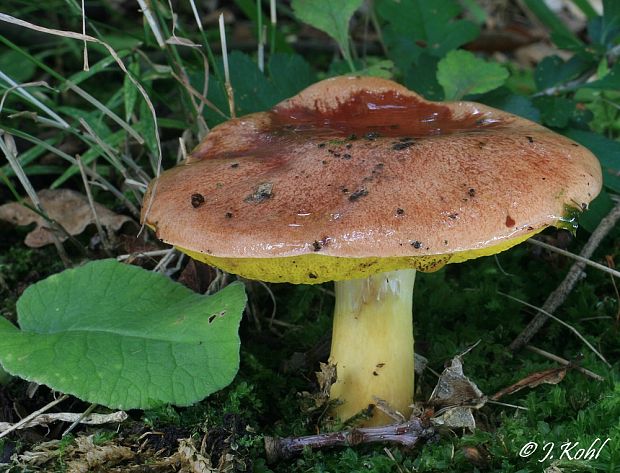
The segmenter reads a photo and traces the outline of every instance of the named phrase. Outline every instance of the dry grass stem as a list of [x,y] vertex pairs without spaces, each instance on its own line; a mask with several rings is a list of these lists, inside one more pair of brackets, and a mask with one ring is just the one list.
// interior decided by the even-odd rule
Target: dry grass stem
[[2,432],[0,432],[0,438],[2,438],[14,431],[23,428],[22,426],[29,424],[33,420],[53,407],[67,399],[69,396],[65,394],[44,406],[36,411],[25,417],[20,421],[12,425]]
[[61,128],[66,129],[71,128],[71,125],[63,119],[57,114],[27,91],[25,87],[38,85],[42,85],[53,90],[45,81],[32,82],[34,83],[19,84],[9,77],[0,69],[0,78],[7,82],[11,86],[5,93],[0,104],[0,111],[2,110],[5,97],[8,93],[14,90],[26,100],[40,109],[54,120]]
[[[565,359],[553,354],[538,348],[531,345],[526,345],[525,347],[526,349],[565,366],[571,365],[571,362]],[[580,372],[585,375],[590,377],[598,381],[604,381],[603,377],[595,373],[580,366],[572,365],[572,368]]]
[[155,16],[152,11],[148,4],[145,0],[137,0],[141,10],[160,48],[164,49],[165,45],[164,40]]
[[600,270],[608,273],[615,277],[620,278],[620,272],[614,269],[596,262],[584,257],[570,252],[549,244],[536,239],[531,238],[526,241],[529,243],[546,249],[568,257]]
[[86,173],[85,168],[80,156],[77,156],[76,159],[77,160],[89,205],[91,212],[93,216],[96,228],[102,243],[104,249],[108,256],[112,256],[111,249],[108,240],[107,236],[100,221],[99,217],[95,208],[95,203],[92,194],[91,189]]
[[228,99],[229,105],[230,117],[235,118],[236,116],[235,111],[234,94],[232,86],[230,81],[230,77],[226,36],[224,21],[224,16],[222,12],[219,17],[219,27],[221,43],[222,55],[225,79],[225,87]]
[[570,330],[572,332],[580,339],[581,339],[588,348],[600,359],[609,367],[611,367],[611,365],[599,351],[578,331],[571,325],[565,322],[554,315],[541,308],[513,296],[497,290],[497,293],[503,296],[520,303],[535,310],[544,314],[548,317],[559,323]]
[[[510,349],[513,351],[519,350],[530,341],[545,323],[548,317],[544,314],[554,312],[566,299],[580,278],[583,271],[586,265],[583,261],[576,261],[572,266],[559,286],[549,295],[542,308],[545,312],[540,311],[535,316],[516,338],[510,343]],[[602,219],[597,227],[592,233],[580,252],[580,256],[584,258],[590,258],[596,249],[611,230],[615,228],[620,218],[620,202],[617,202],[607,216]]]

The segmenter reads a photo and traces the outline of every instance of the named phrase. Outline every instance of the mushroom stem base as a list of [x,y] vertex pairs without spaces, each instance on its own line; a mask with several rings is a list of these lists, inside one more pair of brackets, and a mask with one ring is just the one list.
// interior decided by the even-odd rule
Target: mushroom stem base
[[[414,380],[414,353],[413,342],[412,297],[416,271],[410,269],[380,273],[364,279],[334,282],[336,298],[330,363],[337,365],[337,380],[331,387],[330,397],[339,399],[342,403],[334,408],[334,414],[345,420],[376,403],[376,398],[386,401],[388,405],[408,418],[413,400]],[[373,417],[363,425],[385,425],[395,421],[376,409]]]

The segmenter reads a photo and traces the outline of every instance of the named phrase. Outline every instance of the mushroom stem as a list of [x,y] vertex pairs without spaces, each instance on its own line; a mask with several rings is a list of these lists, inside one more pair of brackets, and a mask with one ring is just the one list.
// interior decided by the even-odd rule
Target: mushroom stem
[[[337,380],[331,387],[330,398],[339,399],[342,403],[334,408],[334,414],[345,420],[376,403],[376,398],[386,401],[390,407],[408,418],[410,414],[414,387],[414,361],[412,309],[412,297],[416,271],[409,269],[376,274],[367,278],[334,282],[336,298],[330,363],[337,365]],[[375,411],[373,417],[365,425],[386,425],[395,421],[383,413]]]

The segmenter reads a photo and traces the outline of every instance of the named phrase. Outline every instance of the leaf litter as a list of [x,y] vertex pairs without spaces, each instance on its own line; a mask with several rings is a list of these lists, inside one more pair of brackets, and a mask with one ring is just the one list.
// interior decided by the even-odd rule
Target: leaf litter
[[[79,235],[90,225],[95,223],[95,218],[91,210],[87,196],[69,189],[44,189],[38,193],[39,200],[48,217],[63,227],[69,235]],[[32,248],[38,248],[55,243],[49,223],[45,218],[23,205],[15,202],[11,202],[0,206],[0,219],[19,226],[36,224],[35,228],[25,237],[25,244]],[[133,221],[130,217],[116,214],[102,205],[95,203],[94,207],[102,226],[110,232],[117,232],[125,223]],[[62,241],[67,239],[68,235],[58,234],[57,237]]]

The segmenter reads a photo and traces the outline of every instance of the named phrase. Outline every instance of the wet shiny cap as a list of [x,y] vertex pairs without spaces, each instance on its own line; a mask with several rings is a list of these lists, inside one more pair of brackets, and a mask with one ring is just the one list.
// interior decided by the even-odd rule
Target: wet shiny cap
[[250,278],[301,283],[364,277],[376,272],[409,267],[430,271],[446,264],[501,251],[572,215],[571,209],[583,210],[600,190],[602,178],[598,161],[586,148],[531,121],[473,102],[430,102],[391,80],[354,76],[325,79],[269,110],[228,121],[214,128],[183,164],[167,171],[151,184],[144,201],[142,220],[156,231],[157,237],[199,259]]

